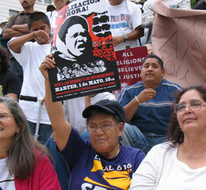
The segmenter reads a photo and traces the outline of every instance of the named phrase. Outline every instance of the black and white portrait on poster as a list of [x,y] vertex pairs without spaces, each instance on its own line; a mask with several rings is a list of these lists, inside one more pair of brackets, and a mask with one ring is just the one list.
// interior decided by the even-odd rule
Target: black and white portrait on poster
[[[108,21],[107,11],[104,5],[104,0],[92,0],[90,1],[76,1],[70,4],[59,12],[59,17],[56,21],[56,28],[54,29],[53,46],[52,51],[56,64],[56,68],[49,71],[49,76],[53,99],[53,101],[57,101],[92,94],[94,94],[105,91],[109,91],[120,88],[118,72],[116,64],[116,60]],[[82,6],[86,4],[88,6]]]

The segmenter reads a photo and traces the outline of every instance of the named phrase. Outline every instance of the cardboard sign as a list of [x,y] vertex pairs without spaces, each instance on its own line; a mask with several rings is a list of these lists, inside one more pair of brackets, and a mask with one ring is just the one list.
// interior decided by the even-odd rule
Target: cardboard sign
[[206,28],[205,26],[206,14],[205,10],[185,10],[168,8],[163,1],[157,0],[154,7],[154,11],[156,12],[153,26],[152,39],[153,52],[158,55],[163,59],[166,72],[165,73],[165,78],[170,81],[174,82],[184,87],[195,85],[202,85],[206,87],[206,37]]

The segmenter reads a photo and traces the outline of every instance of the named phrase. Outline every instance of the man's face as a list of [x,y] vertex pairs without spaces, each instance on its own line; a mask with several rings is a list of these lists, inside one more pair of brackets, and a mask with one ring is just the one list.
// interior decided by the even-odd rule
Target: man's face
[[75,24],[68,28],[67,33],[65,37],[66,38],[65,40],[67,48],[71,54],[72,52],[72,54],[77,57],[82,55],[86,49],[87,47],[88,40],[87,35],[88,35],[88,31],[83,28],[81,24]]
[[[44,22],[41,20],[36,20],[38,21],[34,21],[31,26],[31,32],[41,30],[45,31],[49,36],[50,33],[50,28],[51,30],[50,26],[49,26]],[[38,41],[37,39],[37,43],[42,44],[38,42]]]
[[161,67],[157,59],[155,58],[147,58],[142,66],[141,75],[142,81],[145,83],[149,82],[150,83],[159,84],[161,81],[164,75],[164,69],[161,69]]
[[68,1],[65,0],[55,0],[53,1],[57,11],[61,9],[65,6],[66,6],[66,2]]
[[21,6],[22,4],[23,9],[29,9],[33,7],[35,3],[36,0],[20,0]]

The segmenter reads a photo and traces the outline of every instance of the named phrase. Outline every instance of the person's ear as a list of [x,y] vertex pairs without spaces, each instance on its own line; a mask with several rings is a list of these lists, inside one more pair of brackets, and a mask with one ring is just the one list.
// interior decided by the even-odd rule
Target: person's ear
[[124,131],[124,122],[121,122],[117,125],[119,125],[119,136],[122,136]]
[[163,67],[162,72],[162,78],[163,78],[165,73],[165,69]]
[[16,129],[16,130],[17,135],[20,131],[20,128],[18,126]]
[[141,80],[142,78],[142,68],[140,74]]

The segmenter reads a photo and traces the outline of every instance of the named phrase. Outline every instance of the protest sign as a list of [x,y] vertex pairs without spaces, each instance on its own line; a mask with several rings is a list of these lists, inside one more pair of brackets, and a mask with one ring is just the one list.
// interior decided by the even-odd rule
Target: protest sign
[[170,81],[177,83],[184,87],[187,87],[193,85],[202,85],[206,87],[206,37],[205,39],[206,33],[205,21],[206,19],[206,12],[199,10],[185,10],[168,8],[161,0],[157,0],[154,7],[155,17],[153,26],[152,39],[153,52],[158,55],[163,59],[166,71],[165,78]]
[[[141,80],[141,77],[140,76],[142,63],[144,59],[147,55],[147,48],[145,47],[137,47],[133,48],[128,48],[124,50],[116,51],[116,55],[117,61],[116,61],[118,69],[118,71],[120,79],[121,89],[122,89],[128,86],[136,83]],[[117,98],[121,90],[114,90],[113,93]]]
[[115,89],[119,89],[120,85],[114,50],[112,42],[112,37],[110,31],[109,21],[104,0],[79,0],[71,3],[60,11],[56,23],[55,29],[54,27],[52,52],[56,63],[56,68],[49,70],[49,78],[53,101],[58,101],[97,93],[105,91],[111,91]]

